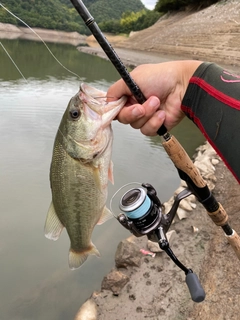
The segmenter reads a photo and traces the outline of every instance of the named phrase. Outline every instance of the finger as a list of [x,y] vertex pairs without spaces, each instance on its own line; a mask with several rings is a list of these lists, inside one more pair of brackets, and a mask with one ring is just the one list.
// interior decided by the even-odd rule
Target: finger
[[122,79],[120,79],[111,86],[109,88],[107,92],[107,102],[119,99],[120,98],[125,95],[130,96],[132,95],[130,90]]
[[[144,115],[141,116],[137,118],[137,117],[131,122],[131,126],[136,129],[138,129],[142,127],[155,113],[160,106],[160,100],[156,97],[152,96],[141,106],[144,107],[145,111]],[[133,109],[132,113],[135,114],[140,110],[138,109]]]
[[166,116],[165,112],[166,111],[160,110],[156,112],[155,113],[141,128],[141,131],[144,135],[149,136],[153,136],[157,135],[157,132],[159,128],[163,125]]
[[122,109],[118,115],[117,118],[121,123],[127,124],[131,124],[132,127],[138,129],[142,127],[145,123],[155,112],[159,107],[160,106],[160,102],[158,98],[156,97],[150,97],[145,103],[141,105],[139,104],[134,104],[128,107]]
[[130,124],[136,121],[144,116],[146,111],[143,105],[138,104],[134,104],[134,105],[124,107],[119,113],[117,117],[117,120],[120,122],[124,124]]

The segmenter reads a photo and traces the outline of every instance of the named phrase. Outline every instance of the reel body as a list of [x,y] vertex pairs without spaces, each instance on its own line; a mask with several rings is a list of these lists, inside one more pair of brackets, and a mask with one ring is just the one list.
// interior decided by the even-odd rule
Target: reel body
[[[120,196],[119,205],[121,212],[116,217],[120,224],[127,229],[137,237],[140,237],[146,235],[150,241],[157,242],[160,248],[165,251],[175,264],[185,272],[186,278],[186,283],[189,289],[193,301],[198,302],[202,302],[205,298],[205,293],[200,283],[196,274],[190,269],[184,266],[177,258],[174,254],[169,245],[166,235],[176,214],[180,201],[193,193],[189,190],[185,189],[176,196],[172,207],[168,213],[162,214],[162,206],[161,202],[157,196],[157,193],[151,184],[143,183],[140,188],[139,186],[130,189]],[[112,199],[123,189],[121,187]]]

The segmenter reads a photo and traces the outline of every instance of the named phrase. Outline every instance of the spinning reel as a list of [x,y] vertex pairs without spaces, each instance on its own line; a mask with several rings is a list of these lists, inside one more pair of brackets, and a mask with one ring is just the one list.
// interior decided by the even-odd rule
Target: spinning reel
[[180,201],[193,193],[190,190],[186,189],[176,195],[172,208],[167,214],[162,214],[162,205],[153,186],[147,183],[143,183],[142,185],[138,185],[134,184],[135,186],[122,194],[123,188],[120,188],[111,200],[118,198],[119,202],[119,206],[121,213],[117,215],[117,219],[121,224],[121,225],[127,229],[137,237],[140,237],[146,235],[150,241],[158,243],[160,248],[167,253],[172,260],[179,268],[183,270],[186,276],[186,282],[190,292],[193,301],[198,302],[204,301],[205,293],[200,283],[196,274],[190,269],[186,267],[177,259],[169,245],[166,235],[176,214]]

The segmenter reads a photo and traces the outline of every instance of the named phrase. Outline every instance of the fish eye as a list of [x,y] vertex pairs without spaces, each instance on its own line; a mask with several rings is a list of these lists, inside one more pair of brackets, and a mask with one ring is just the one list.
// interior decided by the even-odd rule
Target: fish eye
[[80,110],[76,109],[75,110],[71,110],[70,113],[70,115],[73,120],[77,120],[79,118],[80,114]]

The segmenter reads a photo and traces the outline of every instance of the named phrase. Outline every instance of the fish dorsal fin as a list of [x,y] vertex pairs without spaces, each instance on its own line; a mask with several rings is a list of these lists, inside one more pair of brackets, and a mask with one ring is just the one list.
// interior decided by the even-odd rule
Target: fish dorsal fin
[[82,252],[76,252],[72,249],[70,247],[69,256],[69,268],[73,270],[78,268],[85,262],[89,255],[95,255],[99,257],[100,257],[100,253],[99,252],[93,243],[91,243],[90,249]]
[[55,211],[55,209],[53,203],[51,202],[48,212],[45,224],[44,230],[46,238],[56,241],[59,237],[64,227],[60,221]]
[[100,225],[104,223],[113,217],[113,215],[111,211],[105,206],[103,210],[102,214],[97,224],[98,225]]

